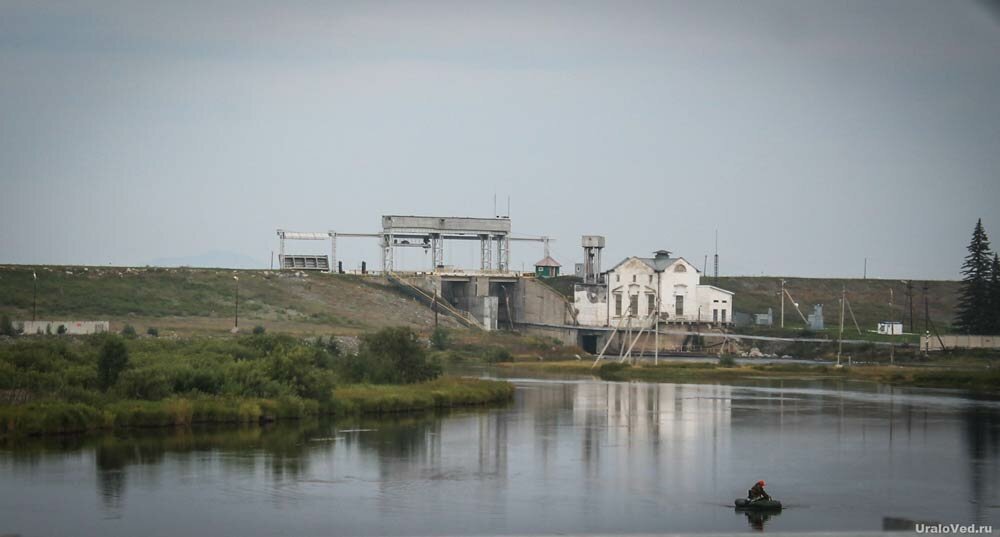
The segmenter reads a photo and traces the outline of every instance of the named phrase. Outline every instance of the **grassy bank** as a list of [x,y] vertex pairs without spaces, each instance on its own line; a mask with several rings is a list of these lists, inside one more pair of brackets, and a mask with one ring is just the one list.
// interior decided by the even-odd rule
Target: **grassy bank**
[[99,430],[186,426],[198,424],[255,424],[325,415],[344,416],[391,413],[506,402],[513,396],[513,386],[508,382],[447,377],[427,382],[408,385],[351,385],[335,389],[332,398],[326,403],[296,397],[280,399],[204,398],[171,398],[158,401],[125,400],[98,407],[80,403],[48,402],[35,404],[0,406],[0,436],[71,434]]
[[716,363],[692,363],[666,362],[655,366],[650,364],[633,366],[615,363],[606,363],[597,368],[591,368],[591,362],[573,361],[508,364],[500,364],[500,367],[527,372],[541,372],[588,375],[595,375],[605,380],[683,383],[733,383],[753,379],[818,379],[864,381],[901,386],[956,389],[979,393],[1000,394],[1000,368],[950,369],[915,367],[861,366],[837,368],[828,366],[795,364],[767,364],[724,367]]
[[493,402],[509,399],[511,392],[507,383],[441,378],[442,365],[427,352],[427,343],[407,327],[394,327],[362,335],[357,351],[346,352],[332,339],[301,340],[283,334],[173,340],[105,335],[78,338],[36,336],[0,341],[0,434],[74,433],[88,430],[142,427],[182,426],[198,423],[257,423],[319,415],[394,412]]

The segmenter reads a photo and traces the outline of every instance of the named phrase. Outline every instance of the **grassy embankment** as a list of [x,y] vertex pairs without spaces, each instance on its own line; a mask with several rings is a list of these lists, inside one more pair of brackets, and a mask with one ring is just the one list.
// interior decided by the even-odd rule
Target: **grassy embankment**
[[512,387],[504,382],[440,377],[441,365],[426,356],[425,344],[409,329],[397,328],[364,335],[358,353],[342,353],[333,339],[305,341],[288,336],[255,335],[231,338],[175,340],[105,336],[81,338],[35,336],[0,343],[0,435],[79,433],[87,430],[144,427],[181,426],[197,423],[257,423],[327,414],[340,415],[395,412],[504,401],[512,397]]
[[873,366],[861,366],[837,368],[829,366],[796,364],[774,364],[746,365],[726,367],[717,363],[664,362],[658,365],[647,364],[633,366],[615,363],[606,363],[597,368],[591,368],[591,362],[582,361],[501,364],[501,367],[525,371],[588,375],[595,375],[605,380],[683,383],[734,383],[754,379],[814,379],[863,381],[902,386],[957,389],[980,393],[1000,393],[1000,368],[995,367],[973,369]]
[[[380,277],[315,273],[299,273],[257,270],[0,265],[0,314],[15,320],[31,319],[33,294],[32,272],[37,272],[37,318],[41,320],[111,320],[112,331],[119,332],[125,324],[133,325],[141,335],[150,327],[157,328],[161,336],[224,334],[233,326],[236,287],[233,275],[239,276],[240,327],[264,326],[268,331],[302,335],[353,335],[389,326],[405,326],[424,331],[433,326],[434,316],[431,310],[401,293]],[[458,326],[451,318],[440,316],[439,322],[445,326]]]

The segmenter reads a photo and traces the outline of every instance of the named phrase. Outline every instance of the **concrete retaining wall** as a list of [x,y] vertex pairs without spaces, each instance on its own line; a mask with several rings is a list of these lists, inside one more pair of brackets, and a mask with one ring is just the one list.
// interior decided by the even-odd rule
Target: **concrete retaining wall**
[[938,351],[942,350],[941,343],[947,348],[976,349],[993,349],[1000,350],[1000,336],[994,335],[983,336],[977,335],[940,335],[941,342],[936,336],[921,336],[921,349],[928,351]]
[[59,326],[65,326],[67,335],[86,335],[100,333],[110,332],[110,321],[23,321],[16,324],[21,328],[23,334],[27,335],[44,334],[50,333],[57,334]]
[[570,312],[571,306],[563,296],[552,288],[533,279],[527,278],[520,278],[517,283],[512,299],[514,320],[515,323],[536,323],[566,325],[576,324],[573,316]]

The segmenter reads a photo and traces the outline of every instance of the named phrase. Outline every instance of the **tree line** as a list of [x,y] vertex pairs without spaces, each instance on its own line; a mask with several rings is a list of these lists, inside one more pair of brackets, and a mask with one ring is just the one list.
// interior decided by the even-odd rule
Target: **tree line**
[[984,335],[1000,334],[1000,256],[991,250],[989,239],[980,218],[975,226],[962,269],[963,276],[954,326],[959,333]]

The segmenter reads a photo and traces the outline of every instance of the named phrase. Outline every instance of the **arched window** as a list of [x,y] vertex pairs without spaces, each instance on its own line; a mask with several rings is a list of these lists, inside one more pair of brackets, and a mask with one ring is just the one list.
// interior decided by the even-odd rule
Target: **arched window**
[[675,273],[683,273],[687,272],[686,266],[683,264],[677,264],[674,270]]

